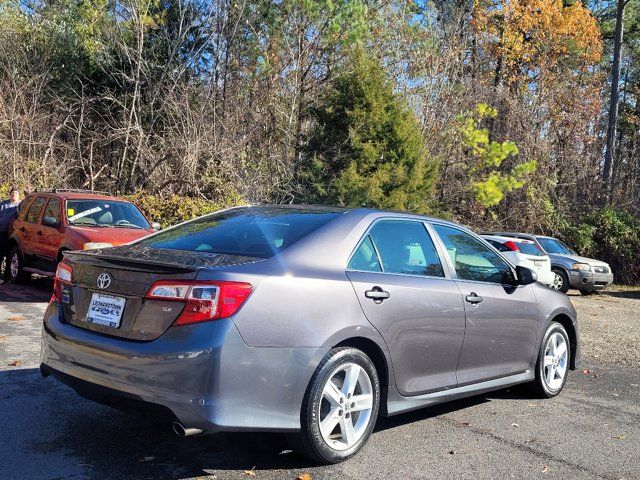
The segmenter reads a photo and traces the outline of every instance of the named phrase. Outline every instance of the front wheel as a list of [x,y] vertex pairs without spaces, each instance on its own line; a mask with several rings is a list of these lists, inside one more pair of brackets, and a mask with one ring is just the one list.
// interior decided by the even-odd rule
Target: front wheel
[[559,291],[566,294],[570,287],[569,280],[567,274],[563,270],[557,269],[552,270],[555,275],[554,282],[553,281],[552,289]]
[[380,394],[379,379],[374,365],[365,353],[357,349],[349,347],[333,348],[321,362],[314,374],[306,393],[301,412],[301,442],[303,453],[318,463],[329,464],[341,462],[356,454],[365,444],[374,428],[379,410]]
[[559,394],[565,385],[568,373],[571,350],[570,343],[568,335],[565,329],[560,323],[552,322],[548,328],[543,338],[540,348],[535,374],[535,379],[531,385],[535,393],[544,398],[550,398]]

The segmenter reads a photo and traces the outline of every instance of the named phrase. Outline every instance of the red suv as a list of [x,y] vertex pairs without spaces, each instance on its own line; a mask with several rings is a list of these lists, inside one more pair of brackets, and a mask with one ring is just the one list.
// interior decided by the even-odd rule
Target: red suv
[[131,202],[111,196],[74,190],[55,190],[51,192],[36,192],[29,195],[20,203],[18,215],[10,227],[7,249],[7,272],[10,280],[16,282],[26,279],[33,273],[49,276],[53,276],[64,251],[102,248],[124,244],[150,234],[159,228],[158,224],[151,225],[139,209]]

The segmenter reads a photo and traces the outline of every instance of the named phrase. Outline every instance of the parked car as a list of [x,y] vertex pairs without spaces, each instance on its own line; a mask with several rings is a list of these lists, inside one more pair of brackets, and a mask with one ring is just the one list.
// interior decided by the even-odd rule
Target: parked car
[[64,190],[55,190],[50,192],[36,192],[29,195],[21,202],[18,215],[10,227],[7,249],[7,275],[11,281],[18,282],[26,279],[33,273],[54,277],[57,265],[65,251],[105,247],[124,244],[155,232],[154,228],[136,206],[131,202],[111,196],[80,191]]
[[551,262],[549,256],[534,241],[515,237],[499,236],[483,235],[481,236],[499,251],[514,264],[528,268],[536,272],[539,281],[548,286],[554,288],[557,276],[551,269]]
[[552,270],[557,276],[554,288],[565,294],[571,288],[579,290],[582,294],[587,295],[596,291],[603,290],[613,283],[614,277],[611,268],[606,262],[578,255],[574,250],[568,247],[558,239],[547,236],[508,232],[497,232],[493,235],[501,235],[532,240],[550,256]]
[[79,252],[66,252],[57,270],[53,299],[45,310],[40,371],[72,386],[81,395],[112,406],[162,410],[175,420],[174,429],[180,436],[225,431],[268,431],[299,432],[295,447],[320,463],[337,463],[357,453],[369,438],[379,414],[387,416],[526,382],[543,398],[558,395],[576,361],[578,342],[577,315],[568,297],[537,283],[535,271],[513,264],[474,233],[454,223],[416,215],[365,209],[292,206],[254,206],[235,208],[200,217],[125,246]]

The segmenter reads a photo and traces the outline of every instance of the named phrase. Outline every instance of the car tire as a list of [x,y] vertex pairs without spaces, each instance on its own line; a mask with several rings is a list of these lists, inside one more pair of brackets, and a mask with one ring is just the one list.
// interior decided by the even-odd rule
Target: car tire
[[31,275],[23,270],[23,259],[18,246],[14,246],[10,251],[7,258],[6,269],[6,274],[9,281],[13,283],[20,283],[28,280]]
[[378,414],[380,399],[380,386],[376,369],[369,357],[363,351],[349,347],[338,347],[328,352],[315,371],[306,392],[301,411],[301,430],[297,447],[302,447],[302,454],[320,464],[332,464],[344,461],[357,453],[365,444],[373,431]]
[[547,329],[540,346],[539,353],[535,369],[535,379],[530,385],[534,393],[538,396],[544,398],[550,398],[554,397],[560,393],[565,385],[569,370],[571,355],[571,346],[569,338],[565,328],[559,322],[552,322]]
[[559,277],[554,284],[553,290],[554,289],[561,292],[566,294],[570,287],[569,280],[568,276],[564,270],[558,269],[552,269],[553,272]]

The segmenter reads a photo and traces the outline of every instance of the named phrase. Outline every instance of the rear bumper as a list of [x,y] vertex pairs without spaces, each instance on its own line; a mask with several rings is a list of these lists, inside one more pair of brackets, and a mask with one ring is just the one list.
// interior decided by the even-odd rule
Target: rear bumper
[[240,430],[295,431],[300,428],[300,408],[309,380],[327,350],[316,348],[252,348],[244,344],[232,320],[228,319],[172,328],[159,338],[149,342],[138,342],[102,335],[67,324],[60,320],[58,308],[54,301],[46,310],[42,335],[41,368],[43,374],[51,374],[73,388],[81,395],[99,402],[115,406],[128,400],[151,406],[157,406],[169,412],[186,427],[200,429],[205,433]]
[[604,274],[571,270],[569,272],[569,282],[571,287],[575,289],[591,291],[603,290],[613,283],[613,273]]

